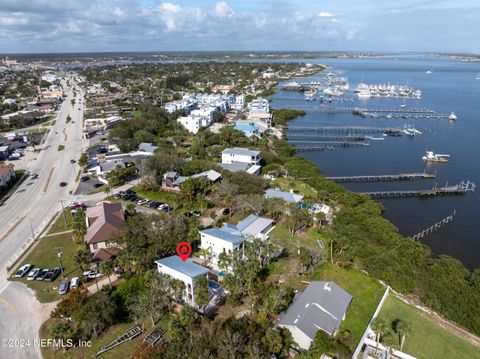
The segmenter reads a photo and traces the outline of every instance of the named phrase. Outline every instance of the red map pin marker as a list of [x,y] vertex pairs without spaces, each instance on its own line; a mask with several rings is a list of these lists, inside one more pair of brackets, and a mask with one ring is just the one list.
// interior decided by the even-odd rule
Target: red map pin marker
[[191,245],[187,242],[181,242],[177,245],[176,250],[176,251],[179,257],[185,262],[186,260],[190,255],[192,251],[192,249]]

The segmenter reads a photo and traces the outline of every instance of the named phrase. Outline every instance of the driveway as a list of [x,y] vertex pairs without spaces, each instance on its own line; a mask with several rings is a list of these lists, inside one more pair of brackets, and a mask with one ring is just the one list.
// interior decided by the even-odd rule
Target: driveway
[[37,358],[41,357],[40,350],[34,341],[39,339],[38,332],[43,322],[49,318],[51,312],[56,305],[56,302],[44,304],[38,302],[32,290],[22,283],[16,282],[9,282],[2,290],[0,297],[0,340],[5,339],[18,340],[25,342],[23,347],[14,342],[7,343],[0,341],[0,357],[11,359]]

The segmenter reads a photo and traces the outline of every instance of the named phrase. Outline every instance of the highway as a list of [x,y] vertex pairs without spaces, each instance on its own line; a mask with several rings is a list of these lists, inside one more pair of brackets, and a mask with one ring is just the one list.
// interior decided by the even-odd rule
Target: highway
[[[32,291],[22,284],[17,282],[8,282],[6,267],[25,249],[32,238],[40,233],[52,218],[61,208],[61,199],[66,203],[74,199],[72,194],[76,187],[75,179],[80,168],[78,163],[70,163],[71,158],[78,161],[82,150],[82,119],[85,102],[83,92],[77,87],[76,103],[72,107],[71,100],[74,94],[70,88],[66,91],[68,95],[62,104],[57,114],[56,123],[51,127],[43,145],[37,146],[42,150],[35,155],[37,159],[26,164],[28,172],[40,174],[38,178],[33,180],[28,177],[0,208],[0,339],[38,339],[38,332],[41,322],[48,318],[49,312],[53,308],[52,304],[44,305],[37,301]],[[13,359],[41,358],[39,349],[31,346],[23,348],[10,348],[0,347],[0,357]],[[72,122],[66,123],[67,114],[71,114]],[[57,150],[59,145],[64,145],[65,149],[61,151]],[[63,181],[67,182],[67,186],[63,187],[58,186]]]

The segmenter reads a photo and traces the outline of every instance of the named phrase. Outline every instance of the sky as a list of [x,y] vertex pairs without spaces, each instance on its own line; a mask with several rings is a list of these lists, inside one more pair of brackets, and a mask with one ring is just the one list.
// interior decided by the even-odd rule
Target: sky
[[298,0],[234,0],[226,1],[204,0],[172,0],[168,2],[147,0],[0,0],[0,53],[94,52],[121,51],[344,51],[396,52],[400,51],[480,53],[480,1],[476,0]]

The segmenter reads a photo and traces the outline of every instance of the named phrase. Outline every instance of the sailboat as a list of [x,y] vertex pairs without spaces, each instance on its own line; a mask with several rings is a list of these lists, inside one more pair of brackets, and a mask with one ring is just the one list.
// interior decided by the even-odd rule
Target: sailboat
[[403,103],[399,106],[402,108],[406,107],[405,101],[406,97],[406,95],[404,95],[403,99]]

